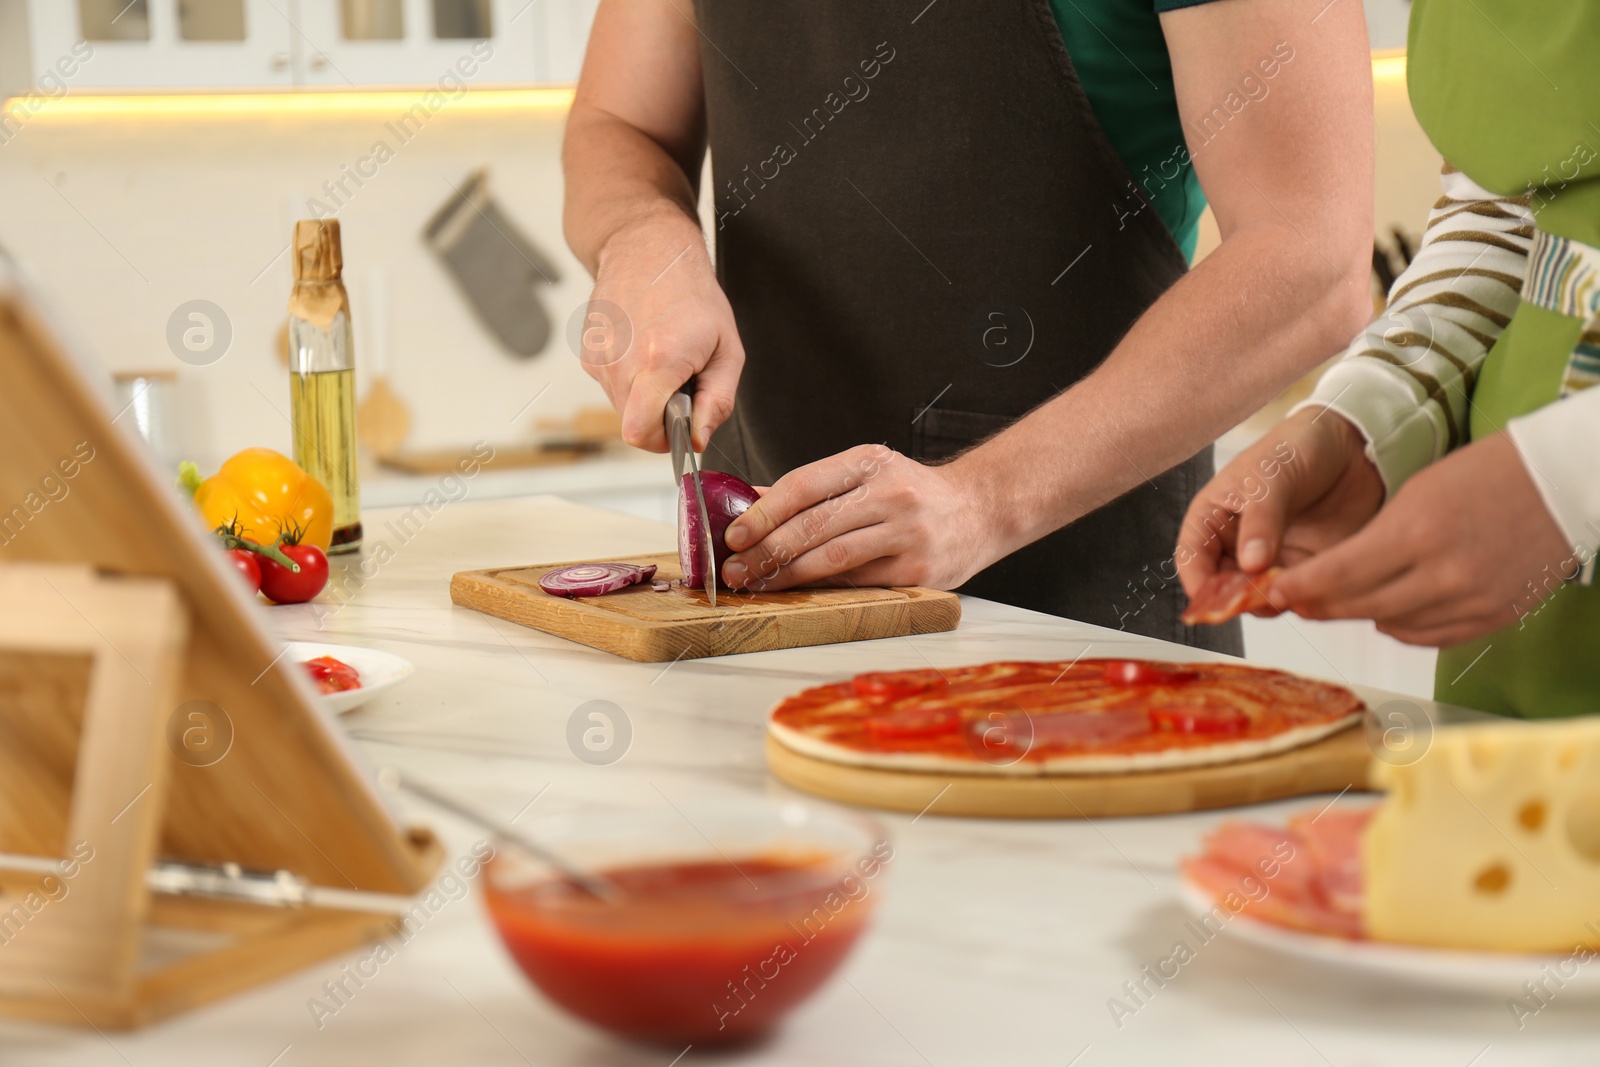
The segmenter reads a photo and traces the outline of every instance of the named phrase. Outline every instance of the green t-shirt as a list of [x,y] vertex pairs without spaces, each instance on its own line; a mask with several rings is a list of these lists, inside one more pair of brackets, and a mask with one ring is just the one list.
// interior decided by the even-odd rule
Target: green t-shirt
[[1161,12],[1194,5],[1209,0],[1049,0],[1082,87],[1105,134],[1141,190],[1189,259],[1194,255],[1199,219],[1206,202],[1192,165],[1177,105],[1170,59],[1158,17]]

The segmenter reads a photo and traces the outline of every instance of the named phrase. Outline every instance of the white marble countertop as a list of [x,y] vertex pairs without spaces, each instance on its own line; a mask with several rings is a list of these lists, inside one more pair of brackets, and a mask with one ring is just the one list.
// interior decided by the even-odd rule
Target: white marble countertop
[[[668,462],[660,455],[620,447],[570,462],[543,466],[499,469],[491,460],[471,482],[471,495],[475,500],[548,494],[571,498],[635,492],[676,492]],[[363,504],[369,520],[384,508],[409,506],[423,500],[430,490],[454,497],[453,482],[441,485],[442,475],[411,474],[376,465],[362,473],[361,490]]]
[[[689,1067],[693,1064],[922,1067],[1137,1064],[1240,1064],[1426,1067],[1593,1064],[1600,1060],[1593,1003],[1555,1001],[1519,1031],[1502,997],[1473,999],[1346,977],[1217,937],[1118,1027],[1107,1003],[1184,936],[1176,863],[1225,812],[1126,820],[1011,822],[952,819],[883,815],[896,851],[873,928],[840,974],[762,1047],[721,1054],[626,1046],[565,1016],[535,993],[500,948],[475,893],[448,905],[319,1028],[308,1003],[358,952],[138,1033],[102,1033],[0,1023],[0,1064],[36,1067],[491,1065]],[[283,637],[359,643],[395,652],[415,662],[415,677],[342,721],[371,761],[413,772],[504,818],[584,805],[649,804],[788,791],[765,773],[762,751],[765,712],[786,692],[860,671],[1090,654],[1192,657],[1182,648],[976,600],[965,600],[963,624],[953,633],[657,665],[628,662],[450,605],[447,579],[461,569],[669,549],[671,528],[551,498],[450,503],[403,542],[387,537],[393,557],[320,619],[312,606],[270,609]],[[612,766],[589,766],[567,749],[565,723],[581,702],[612,700],[630,716],[634,735],[629,752]],[[478,837],[467,827],[416,807],[456,854]],[[390,515],[368,512],[369,563]],[[1328,797],[1251,809],[1267,820]]]

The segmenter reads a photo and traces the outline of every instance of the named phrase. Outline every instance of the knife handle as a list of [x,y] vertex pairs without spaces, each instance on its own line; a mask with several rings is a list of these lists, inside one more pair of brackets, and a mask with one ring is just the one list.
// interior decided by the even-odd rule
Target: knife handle
[[669,428],[674,419],[680,418],[692,425],[692,401],[691,396],[688,392],[681,390],[674,393],[668,400],[665,411],[667,424]]

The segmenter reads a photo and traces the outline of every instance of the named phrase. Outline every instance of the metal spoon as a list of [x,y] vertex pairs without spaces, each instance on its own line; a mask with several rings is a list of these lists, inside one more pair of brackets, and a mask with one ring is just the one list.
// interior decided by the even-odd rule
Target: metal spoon
[[602,902],[614,904],[620,901],[622,893],[610,880],[582,870],[541,844],[494,818],[477,811],[413,779],[407,779],[391,768],[383,777],[397,787],[441,809],[449,812],[489,832],[553,867],[581,889]]

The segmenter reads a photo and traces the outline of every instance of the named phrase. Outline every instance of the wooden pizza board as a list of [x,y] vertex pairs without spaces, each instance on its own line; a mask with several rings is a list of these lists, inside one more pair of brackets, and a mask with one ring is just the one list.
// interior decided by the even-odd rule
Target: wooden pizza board
[[[954,630],[961,616],[956,594],[921,588],[802,589],[771,593],[719,592],[717,607],[711,608],[702,590],[678,588],[658,593],[645,584],[597,598],[555,598],[538,588],[538,579],[550,571],[582,560],[455,573],[451,581],[451,598],[454,603],[636,661],[660,662]],[[682,574],[676,555],[654,554],[612,561],[658,567],[657,579],[678,580]]]
[[1303,795],[1368,789],[1368,772],[1372,757],[1359,723],[1311,745],[1267,757],[1199,768],[1110,775],[1055,775],[1017,776],[942,774],[875,769],[826,761],[798,753],[769,735],[765,746],[770,771],[792,787],[835,801],[893,811],[950,816],[1012,818],[1093,818],[1163,814],[1238,806]]

